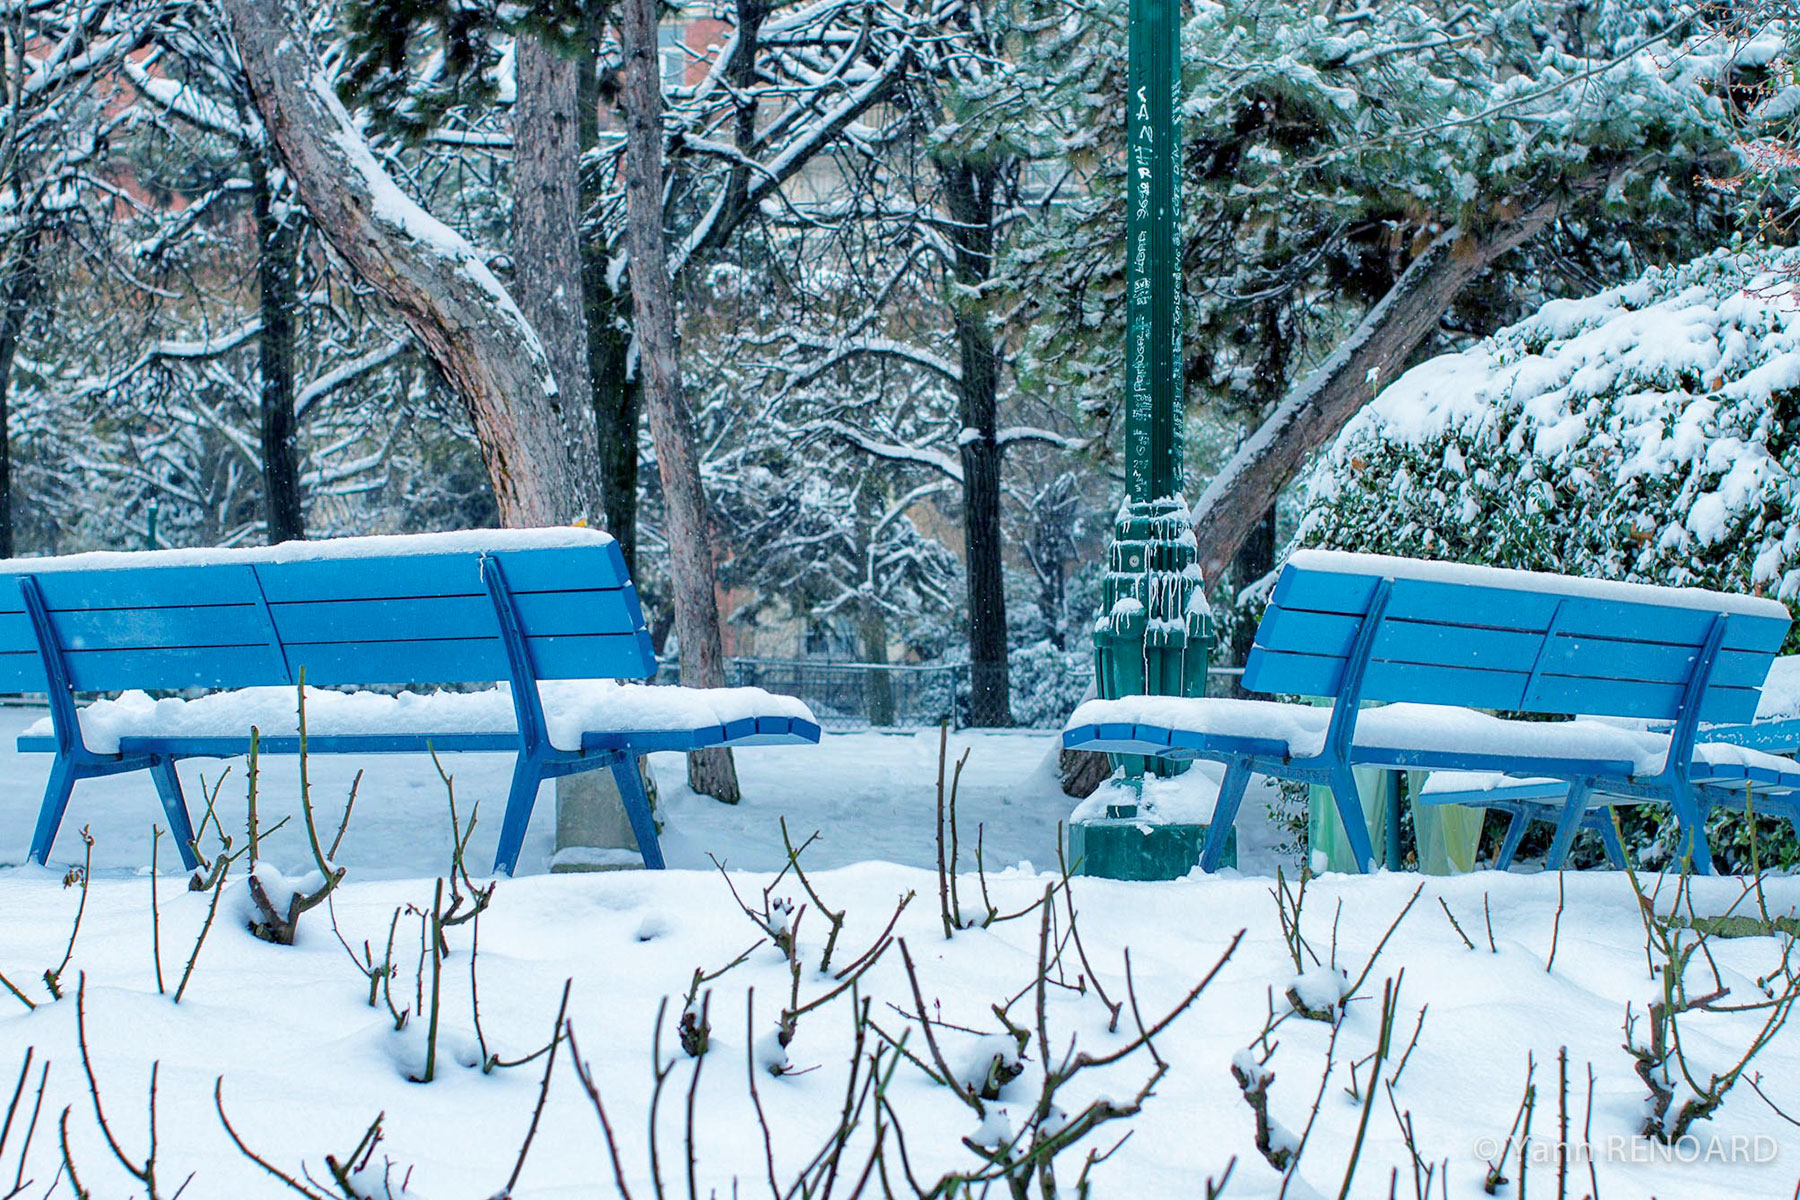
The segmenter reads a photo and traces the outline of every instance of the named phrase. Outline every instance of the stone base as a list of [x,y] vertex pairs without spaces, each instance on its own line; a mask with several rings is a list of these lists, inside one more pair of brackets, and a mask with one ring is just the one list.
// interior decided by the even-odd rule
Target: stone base
[[586,847],[569,847],[558,851],[550,858],[549,869],[551,873],[580,873],[643,869],[642,856],[634,849]]
[[597,770],[557,778],[554,782],[556,797],[556,836],[550,869],[554,873],[642,868],[642,861],[616,783],[610,770]]
[[[1129,818],[1124,819],[1098,819],[1071,822],[1068,832],[1068,855],[1075,874],[1122,880],[1160,881],[1183,878],[1198,864],[1209,827],[1195,824],[1152,824]],[[1235,828],[1228,833],[1220,863],[1221,868],[1237,866],[1237,842]]]

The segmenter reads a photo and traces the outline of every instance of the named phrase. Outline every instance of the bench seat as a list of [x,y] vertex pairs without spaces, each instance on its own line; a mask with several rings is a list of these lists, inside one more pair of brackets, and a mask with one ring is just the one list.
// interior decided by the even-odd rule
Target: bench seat
[[[538,685],[550,746],[563,751],[606,749],[691,749],[764,737],[757,744],[817,739],[795,735],[813,721],[803,702],[752,688],[698,689],[595,680],[545,680]],[[270,753],[298,752],[296,691],[286,687],[256,687],[213,693],[193,699],[155,698],[138,689],[85,705],[77,713],[85,746],[98,754],[134,753],[167,746],[182,757],[203,757],[216,747],[223,758],[243,753],[253,725]],[[393,741],[395,751],[422,750],[428,741],[442,749],[517,749],[517,717],[509,684],[475,691],[383,694],[306,688],[309,744],[326,752],[335,745],[377,746]],[[45,716],[20,733],[19,750],[55,752],[53,721]],[[646,739],[670,744],[645,746]]]
[[[1653,775],[1663,769],[1672,742],[1669,733],[1595,719],[1556,721],[1509,720],[1467,708],[1397,702],[1361,712],[1352,737],[1351,765],[1433,770],[1433,781],[1466,775],[1464,782],[1508,780],[1541,767],[1630,775]],[[1065,739],[1088,749],[1174,759],[1245,753],[1307,760],[1323,753],[1331,709],[1234,698],[1129,697],[1084,702],[1070,718]],[[1698,742],[1693,748],[1693,783],[1732,780],[1741,790],[1746,768],[1759,767],[1765,773],[1800,772],[1800,763],[1733,742]],[[1439,760],[1458,762],[1455,770],[1444,768]]]
[[[1790,757],[1800,750],[1800,654],[1775,658],[1770,667],[1751,723],[1736,725],[1702,725],[1698,731],[1693,780],[1710,806],[1741,804],[1748,791],[1761,812],[1794,820],[1800,828],[1800,766]],[[1568,786],[1562,779],[1522,777],[1502,771],[1434,771],[1420,790],[1419,802],[1433,805],[1456,804],[1496,809],[1513,816],[1495,863],[1502,870],[1508,865],[1530,820],[1556,820],[1566,799]],[[1634,804],[1647,797],[1599,795],[1588,802],[1592,815],[1586,823],[1609,841],[1615,836],[1610,817],[1604,810],[1616,804]],[[1764,752],[1760,755],[1735,753],[1732,747]],[[1610,844],[1607,851],[1618,865],[1623,861]],[[1644,721],[1635,723],[1641,728],[1657,728]]]
[[[1690,779],[1707,812],[1716,807],[1741,807],[1748,794],[1758,812],[1791,820],[1800,836],[1800,763],[1733,743],[1711,742],[1696,745]],[[1563,779],[1521,777],[1501,771],[1433,771],[1420,790],[1419,803],[1435,805],[1455,804],[1494,809],[1511,814],[1512,819],[1495,860],[1496,869],[1507,869],[1531,820],[1557,821],[1568,801],[1569,783]],[[1615,794],[1598,788],[1587,796],[1583,826],[1599,833],[1615,866],[1624,865],[1608,809],[1613,805],[1638,803],[1655,798],[1641,794]],[[1563,866],[1561,859],[1546,863],[1552,870]]]
[[[1593,721],[1540,722],[1510,721],[1461,707],[1399,703],[1363,710],[1356,724],[1352,745],[1352,764],[1429,769],[1437,758],[1452,758],[1471,769],[1481,760],[1491,761],[1494,770],[1516,769],[1532,760],[1625,774],[1655,772],[1668,752],[1669,736]],[[1070,718],[1066,739],[1085,748],[1176,759],[1235,752],[1305,760],[1323,754],[1332,709],[1267,701],[1224,698],[1129,697],[1084,702]]]

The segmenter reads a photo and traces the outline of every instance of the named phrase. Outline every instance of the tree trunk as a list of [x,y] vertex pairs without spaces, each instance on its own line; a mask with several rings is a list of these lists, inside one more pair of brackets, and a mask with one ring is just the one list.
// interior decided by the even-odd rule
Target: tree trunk
[[597,525],[606,515],[589,368],[582,230],[579,57],[560,55],[536,36],[522,35],[515,44],[513,248],[514,286],[520,307],[542,342],[559,389],[567,455],[575,478],[585,489],[577,504]]
[[[997,440],[998,353],[980,301],[958,297],[955,302],[954,325],[959,351],[960,456],[963,475],[963,502],[972,690],[971,723],[976,726],[1011,725],[1001,523],[1001,449]],[[944,183],[956,282],[973,289],[987,280],[992,271],[994,199],[998,168],[994,163],[936,159],[935,164]]]
[[597,428],[599,469],[608,529],[618,541],[628,570],[635,578],[640,464],[638,436],[641,414],[641,391],[638,378],[629,374],[630,337],[620,318],[620,310],[630,308],[630,298],[616,295],[606,283],[606,252],[604,244],[588,239],[584,244],[583,286],[587,323],[587,358],[592,390],[592,407]]
[[[1569,196],[1544,201],[1477,234],[1455,226],[1435,239],[1333,352],[1286,395],[1272,413],[1219,472],[1193,508],[1199,563],[1208,587],[1217,583],[1244,541],[1316,449],[1332,439],[1380,386],[1392,381],[1434,329],[1460,290],[1501,256],[1531,239],[1565,210]],[[1580,192],[1600,191],[1611,182],[1612,174],[1602,170],[1580,184]]]
[[278,213],[265,155],[254,152],[251,165],[251,195],[257,246],[260,328],[258,343],[260,386],[260,426],[266,536],[270,545],[306,537],[299,482],[294,384],[296,284],[299,225],[291,215]]
[[583,50],[577,59],[578,132],[580,204],[585,229],[580,239],[588,369],[597,439],[600,478],[608,531],[618,540],[628,571],[635,577],[638,515],[640,387],[629,371],[631,300],[623,291],[615,291],[608,278],[610,251],[604,231],[586,228],[586,220],[600,209],[607,183],[587,155],[598,145],[601,96],[598,69],[605,29],[605,3],[589,0],[583,5]]
[[4,278],[0,280],[4,303],[0,313],[0,558],[11,558],[15,552],[12,502],[9,407],[13,362],[39,278],[36,266],[39,240],[38,232],[33,228],[18,238],[8,259]]
[[344,261],[398,313],[467,407],[492,484],[502,523],[513,527],[559,524],[581,515],[586,493],[571,461],[552,368],[533,328],[470,244],[407,197],[377,162],[337,97],[307,37],[304,11],[297,0],[220,0],[229,19],[250,92],[283,166],[321,232]]
[[[723,687],[725,676],[709,518],[703,491],[692,415],[683,391],[676,349],[674,297],[663,238],[663,153],[656,0],[622,0],[620,37],[624,53],[625,151],[628,249],[640,379],[663,492],[683,685]],[[728,749],[716,748],[689,755],[689,784],[695,790],[733,804],[740,798],[734,763]]]
[[[879,728],[895,725],[896,703],[892,672],[877,669],[868,671],[866,678],[866,693],[870,724]],[[864,663],[884,665],[888,663],[888,629],[885,617],[878,606],[871,603],[859,621],[860,648]]]
[[1111,758],[1105,753],[1065,749],[1059,751],[1058,767],[1059,783],[1064,794],[1072,798],[1085,799],[1112,775],[1113,768]]
[[[1274,570],[1277,550],[1276,527],[1276,509],[1272,504],[1261,520],[1253,526],[1235,554],[1232,568],[1233,588],[1239,592]],[[1231,639],[1229,665],[1243,667],[1254,641],[1257,622],[1240,618],[1234,626]],[[1241,698],[1253,698],[1241,685],[1241,676],[1233,676],[1231,694]]]

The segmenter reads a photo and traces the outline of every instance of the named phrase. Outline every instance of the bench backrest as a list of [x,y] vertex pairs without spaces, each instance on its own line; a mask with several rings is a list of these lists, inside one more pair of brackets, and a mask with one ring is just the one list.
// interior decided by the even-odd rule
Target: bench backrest
[[1377,627],[1370,631],[1360,699],[1448,704],[1529,713],[1675,720],[1719,617],[1724,619],[1715,660],[1699,698],[1699,721],[1748,722],[1754,715],[1763,681],[1791,623],[1786,608],[1774,600],[1495,569],[1322,551],[1295,553],[1279,578],[1245,667],[1244,686],[1251,691],[1335,697],[1345,692],[1353,653],[1384,580],[1390,580]]
[[[215,553],[196,563],[177,553],[87,556],[69,560],[14,560],[0,564],[0,692],[45,691],[49,682],[17,576],[34,578],[74,690],[224,688],[295,683],[303,667],[309,684],[488,683],[511,678],[496,605],[481,565],[484,556],[498,563],[536,673],[541,678],[649,678],[657,667],[641,609],[616,543],[597,532],[570,530],[539,537],[506,532],[347,540],[288,549]],[[388,547],[427,552],[379,553]]]

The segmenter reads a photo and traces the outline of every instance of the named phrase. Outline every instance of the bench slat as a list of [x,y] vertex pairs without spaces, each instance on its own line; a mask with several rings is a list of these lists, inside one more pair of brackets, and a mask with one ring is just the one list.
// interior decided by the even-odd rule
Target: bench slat
[[[308,753],[330,754],[347,753],[424,753],[431,749],[441,752],[497,752],[516,753],[520,744],[517,735],[509,732],[486,733],[313,735],[308,737]],[[120,752],[125,755],[153,753],[183,758],[230,758],[248,754],[248,735],[241,737],[120,737]],[[293,734],[259,737],[259,754],[299,754],[299,738]],[[27,751],[26,739],[19,739],[19,748]]]
[[[1370,699],[1453,705],[1494,710],[1638,717],[1653,720],[1673,720],[1684,691],[1682,684],[1592,679],[1544,673],[1537,677],[1530,704],[1524,690],[1531,677],[1528,669],[1510,671],[1375,661],[1366,670],[1363,694]],[[1243,676],[1246,689],[1262,693],[1330,697],[1340,692],[1345,661],[1341,658],[1256,650]],[[1740,723],[1753,717],[1760,694],[1757,688],[1710,687],[1701,702],[1700,719],[1716,723]]]
[[232,688],[256,686],[283,680],[283,675],[272,672],[268,645],[260,643],[142,649],[65,651],[63,656],[72,688],[78,692],[124,690],[134,688]]
[[[408,641],[427,633],[431,638],[498,638],[493,607],[488,596],[487,595],[272,603],[271,612],[282,640],[296,652],[302,644],[342,641],[347,630],[363,640]],[[527,636],[576,635],[632,631],[642,624],[640,613],[622,589],[515,595],[515,606]]]
[[[281,641],[290,644],[342,640],[345,630],[354,630],[361,641],[414,641],[425,631],[436,637],[483,638],[498,637],[491,600],[481,595],[272,604],[269,609]],[[81,609],[50,613],[51,623],[63,648],[70,651],[101,647],[111,650],[267,645],[267,626],[259,604],[207,604],[163,608]],[[515,599],[523,628],[531,636],[629,632],[642,624],[641,612],[623,589],[528,593]],[[20,613],[15,630],[0,622],[0,633],[15,632],[20,648],[30,644],[29,624]]]
[[[418,597],[452,594],[486,596],[476,556],[468,554],[333,559],[258,564],[257,569],[270,604],[318,600]],[[510,590],[516,595],[524,593],[619,588],[626,584],[621,557],[615,543],[602,546],[501,552],[492,555],[502,563]]]
[[[351,642],[291,644],[287,652],[297,671],[304,666],[309,684],[406,684],[493,681],[509,677],[504,649],[498,638],[481,639],[449,639],[407,642]],[[655,662],[646,630],[633,633],[531,637],[525,640],[540,679],[643,679],[655,676]]]
[[48,616],[60,644],[69,652],[91,648],[124,650],[267,644],[266,625],[260,607],[249,603],[198,605],[162,608],[53,610]]
[[[436,637],[498,638],[491,600],[484,595],[270,604],[269,611],[281,640],[289,644],[340,640],[347,629],[368,641],[415,641],[425,631]],[[267,629],[261,606],[212,604],[159,608],[65,610],[49,614],[60,644],[70,652],[91,648],[114,650],[267,645]],[[622,589],[527,594],[516,599],[521,622],[528,635],[542,636],[632,631],[641,624],[641,614]],[[24,627],[21,647],[31,634],[22,614],[17,619]]]
[[[1598,598],[1401,578],[1394,582],[1387,610],[1387,619],[1541,633],[1562,605],[1559,633],[1698,647],[1704,643],[1714,614],[1707,609],[1656,604],[1648,598],[1640,604]],[[1272,597],[1270,608],[1358,617],[1365,613],[1377,581],[1376,577],[1317,571],[1293,570],[1283,572]],[[1787,627],[1781,620],[1737,613],[1728,623],[1724,648],[1773,653],[1779,649]]]
[[[1492,667],[1499,670],[1530,670],[1543,637],[1525,631],[1388,619],[1375,639],[1372,660],[1430,665]],[[1561,668],[1574,667],[1587,676],[1657,683],[1684,683],[1691,672],[1699,648],[1557,633],[1541,659],[1544,673],[1569,673]],[[1272,608],[1258,629],[1255,644],[1267,650],[1290,651],[1312,656],[1345,658],[1361,621],[1358,617]],[[1722,650],[1712,676],[1715,685],[1760,688],[1768,668],[1768,654],[1760,651]],[[1257,689],[1268,691],[1292,690],[1281,687]]]
[[48,689],[48,680],[41,661],[35,651],[15,650],[0,651],[0,692],[42,692]]
[[[138,569],[48,570],[35,576],[47,610],[50,614],[97,609],[173,608],[211,604],[254,605],[257,599],[253,580],[240,564],[209,564]],[[16,581],[0,573],[0,609],[22,613],[24,609]]]

